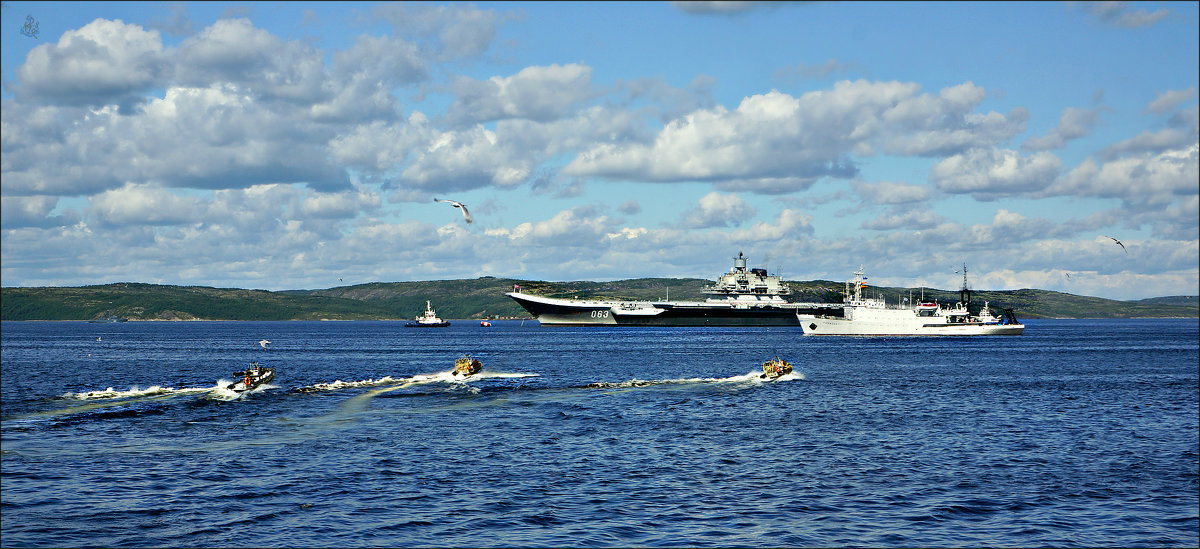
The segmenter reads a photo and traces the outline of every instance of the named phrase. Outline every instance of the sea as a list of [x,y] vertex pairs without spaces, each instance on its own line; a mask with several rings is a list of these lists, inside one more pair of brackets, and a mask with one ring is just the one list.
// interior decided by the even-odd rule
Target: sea
[[[535,321],[456,321],[448,328],[405,328],[403,322],[2,322],[2,412],[0,482],[0,546],[13,547],[1192,547],[1199,545],[1200,320],[1192,319],[1029,320],[1021,337],[806,337],[796,328],[544,328]],[[251,361],[276,370],[274,381],[245,394],[226,388]],[[450,374],[455,359],[470,354],[484,364],[483,372],[464,380]],[[762,380],[761,363],[776,356],[794,364],[791,375]]]

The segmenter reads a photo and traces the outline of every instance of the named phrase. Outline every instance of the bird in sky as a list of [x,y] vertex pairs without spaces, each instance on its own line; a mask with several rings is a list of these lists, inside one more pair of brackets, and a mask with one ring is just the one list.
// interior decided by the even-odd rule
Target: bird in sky
[[460,208],[465,219],[467,223],[471,223],[473,221],[465,205],[459,202],[451,200],[445,200],[434,198],[433,200],[436,202],[443,202],[448,203],[457,208]]
[[1128,252],[1126,248],[1122,242],[1115,238],[1110,236],[1105,235],[1103,235],[1112,240],[1122,247],[1123,251],[1127,254],[1128,254]]
[[265,349],[270,343],[270,341],[263,339],[258,342],[258,343],[261,347]]

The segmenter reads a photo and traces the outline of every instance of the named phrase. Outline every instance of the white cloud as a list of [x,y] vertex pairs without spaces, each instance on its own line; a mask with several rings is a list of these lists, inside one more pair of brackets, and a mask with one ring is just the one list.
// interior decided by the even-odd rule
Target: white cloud
[[1057,126],[1045,135],[1040,137],[1031,138],[1025,141],[1021,147],[1025,150],[1039,151],[1057,149],[1064,147],[1068,141],[1086,136],[1098,122],[1098,115],[1102,108],[1088,110],[1069,107],[1064,109]]
[[1014,150],[998,149],[976,149],[949,157],[939,162],[931,169],[930,180],[943,192],[955,194],[970,194],[979,200],[988,200],[997,197],[1035,192],[1045,189],[1055,180],[1061,167],[1061,161],[1051,153],[1040,152],[1023,158]]
[[683,228],[690,229],[736,226],[741,225],[746,219],[751,218],[756,214],[756,210],[735,194],[722,195],[716,192],[711,192],[700,199],[695,207],[682,213],[679,225]]
[[21,83],[16,89],[22,98],[78,106],[98,106],[120,103],[137,102],[137,94],[162,84],[171,72],[159,33],[117,20],[97,19],[81,28],[64,32],[57,43],[38,46],[31,51],[17,73]]
[[197,223],[209,218],[207,205],[199,199],[174,195],[162,188],[146,185],[127,184],[123,188],[106,191],[90,198],[89,216],[102,223],[117,226],[131,225],[148,226],[175,225]]
[[1170,90],[1160,93],[1157,98],[1146,107],[1145,112],[1160,114],[1168,113],[1174,110],[1180,104],[1192,98],[1196,91],[1196,87],[1194,86],[1181,90]]
[[1200,190],[1200,145],[1194,143],[1190,147],[1153,154],[1143,154],[1109,161],[1099,165],[1091,159],[1086,160],[1045,191],[1049,195],[1080,196],[1118,198],[1133,212],[1146,213],[1158,213],[1163,208],[1179,200],[1195,196]]
[[946,222],[944,217],[928,209],[892,209],[872,219],[863,222],[862,227],[867,229],[884,231],[902,229],[921,230],[934,228]]
[[478,56],[488,50],[496,36],[497,26],[511,17],[491,10],[478,9],[472,5],[440,6],[419,3],[409,4],[394,3],[375,6],[372,14],[391,23],[397,34],[418,40],[429,56],[438,61],[447,61]]
[[572,107],[591,98],[595,93],[592,89],[590,81],[592,68],[578,64],[556,65],[527,67],[510,77],[493,77],[485,81],[461,78],[453,85],[456,95],[456,101],[448,107],[446,116],[452,123],[460,125],[485,122],[506,118],[525,118],[541,121],[553,120],[567,115]]
[[327,193],[315,192],[304,199],[301,205],[301,212],[305,217],[342,219],[343,218],[352,218],[362,213],[372,211],[380,206],[381,200],[378,194],[360,188],[352,191],[336,193]]
[[881,182],[871,183],[860,181],[856,181],[851,184],[855,192],[864,200],[872,203],[894,205],[917,203],[927,201],[931,195],[931,191],[929,187],[922,185],[917,185],[900,182]]
[[565,174],[656,182],[715,181],[727,190],[749,190],[768,193],[802,190],[821,177],[850,178],[858,172],[850,154],[869,152],[876,141],[888,151],[917,155],[935,155],[998,142],[1020,131],[1028,114],[1019,109],[1007,117],[996,113],[980,115],[967,112],[983,99],[982,90],[970,83],[943,89],[938,96],[919,95],[916,83],[840,81],[830,90],[810,92],[798,98],[777,91],[745,98],[733,112],[721,107],[694,111],[667,124],[650,143],[601,143],[590,146],[575,157],[563,170]]

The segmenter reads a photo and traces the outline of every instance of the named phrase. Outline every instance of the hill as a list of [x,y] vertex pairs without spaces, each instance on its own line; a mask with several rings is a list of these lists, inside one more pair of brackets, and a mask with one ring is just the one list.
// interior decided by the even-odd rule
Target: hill
[[[576,297],[584,299],[662,300],[703,300],[702,288],[714,282],[702,279],[644,278],[605,282],[585,281],[553,282],[483,277],[475,279],[385,283],[381,282],[314,290],[273,291],[128,283],[75,287],[8,287],[0,289],[0,320],[94,320],[112,316],[136,320],[389,320],[412,319],[424,310],[426,300],[430,300],[440,316],[448,319],[529,318],[527,312],[503,294],[519,283],[522,291],[556,297]],[[973,302],[987,301],[994,308],[1013,308],[1019,318],[1081,318],[1200,317],[1200,300],[1195,296],[1168,296],[1132,301],[1121,301],[1034,289],[973,292]],[[842,282],[820,281],[788,281],[798,301],[834,303],[841,302]],[[958,300],[958,291],[932,289],[871,287],[871,295],[882,295],[892,302],[909,295],[951,303]]]

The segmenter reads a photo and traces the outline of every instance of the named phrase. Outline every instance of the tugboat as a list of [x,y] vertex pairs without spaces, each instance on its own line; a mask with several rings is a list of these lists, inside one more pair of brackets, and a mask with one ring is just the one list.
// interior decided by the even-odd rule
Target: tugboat
[[759,378],[766,379],[776,379],[784,375],[789,374],[793,371],[792,364],[780,358],[776,358],[762,363],[763,373]]
[[481,361],[468,355],[466,355],[457,359],[456,358],[454,371],[452,375],[457,376],[467,377],[482,371],[482,365]]
[[405,327],[445,327],[450,326],[450,322],[439,318],[431,307],[431,303],[427,299],[427,308],[423,315],[418,317],[412,322],[407,323]]
[[251,362],[246,370],[233,373],[234,378],[239,380],[228,385],[228,389],[239,393],[252,390],[264,384],[269,382],[274,378],[275,372],[273,368],[268,368],[260,366],[258,362]]

